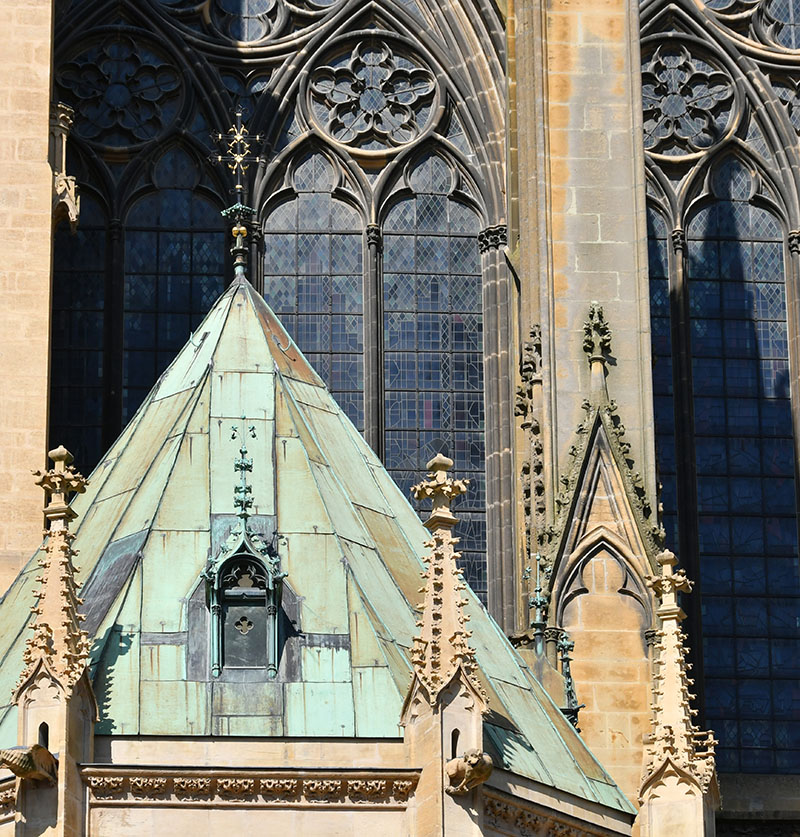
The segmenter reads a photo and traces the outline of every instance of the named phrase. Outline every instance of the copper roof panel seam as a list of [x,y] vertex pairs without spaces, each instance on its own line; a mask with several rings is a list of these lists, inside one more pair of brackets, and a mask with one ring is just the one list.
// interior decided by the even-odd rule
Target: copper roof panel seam
[[[172,431],[180,423],[182,419],[186,418],[187,422],[193,411],[194,407],[202,394],[203,386],[198,386],[194,399],[188,399],[171,425],[170,431]],[[160,453],[169,440],[174,439],[177,434],[170,432],[169,436],[161,441],[155,456],[150,460],[149,464],[142,475],[137,487],[133,491],[134,496],[138,492],[153,469]],[[121,513],[117,521],[111,534],[106,543],[110,543],[116,539],[114,536],[119,528],[131,503],[128,503]],[[153,516],[154,520],[163,495],[163,486],[159,497],[156,510]],[[144,553],[149,537],[148,534],[141,548]],[[78,537],[76,537],[76,548],[80,548],[80,542]],[[176,447],[176,460],[180,447],[180,443]],[[99,560],[99,556],[95,556],[95,562]],[[146,398],[145,403],[149,405],[149,400]],[[172,467],[174,469],[174,460]]]

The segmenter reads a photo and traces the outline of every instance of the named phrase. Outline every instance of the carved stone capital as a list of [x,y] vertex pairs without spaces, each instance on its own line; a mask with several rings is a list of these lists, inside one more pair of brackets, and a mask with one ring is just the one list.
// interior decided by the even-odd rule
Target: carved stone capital
[[794,255],[800,254],[800,230],[789,231],[788,238],[788,244],[790,252]]
[[478,240],[480,252],[483,253],[491,249],[497,249],[507,246],[508,240],[506,224],[500,224],[488,227],[478,233]]
[[380,252],[382,249],[382,233],[379,225],[375,224],[368,224],[366,228],[366,234],[368,247],[375,248]]

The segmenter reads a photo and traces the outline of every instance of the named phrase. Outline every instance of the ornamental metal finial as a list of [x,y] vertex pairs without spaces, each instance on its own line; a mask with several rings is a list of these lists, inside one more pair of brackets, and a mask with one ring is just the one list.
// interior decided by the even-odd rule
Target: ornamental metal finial
[[[252,487],[247,481],[247,473],[253,471],[253,459],[248,457],[248,451],[246,441],[247,434],[253,439],[257,438],[254,424],[246,428],[246,417],[242,415],[241,444],[239,450],[239,457],[234,460],[234,471],[240,474],[240,482],[234,489],[234,505],[237,509],[237,515],[246,527],[246,524],[253,504]],[[237,425],[232,425],[231,439],[239,438],[240,430]]]
[[235,121],[226,133],[219,132],[212,135],[213,140],[222,145],[222,153],[212,155],[211,160],[218,163],[225,163],[235,176],[235,184],[234,189],[238,202],[244,203],[245,190],[244,177],[251,164],[260,162],[260,156],[251,153],[251,143],[263,142],[264,137],[259,134],[251,135],[244,124],[242,108],[238,108],[235,113]]
[[247,249],[245,245],[245,239],[248,233],[248,224],[256,213],[254,209],[246,204],[245,176],[251,164],[260,162],[262,158],[258,155],[251,153],[251,143],[258,143],[264,141],[261,134],[250,135],[244,123],[242,109],[238,108],[235,114],[235,120],[228,132],[212,134],[212,139],[222,146],[222,153],[211,156],[211,161],[220,164],[225,163],[235,176],[234,193],[237,201],[230,207],[222,211],[223,217],[231,221],[234,243],[231,252],[234,258],[234,278],[245,278],[247,270]]

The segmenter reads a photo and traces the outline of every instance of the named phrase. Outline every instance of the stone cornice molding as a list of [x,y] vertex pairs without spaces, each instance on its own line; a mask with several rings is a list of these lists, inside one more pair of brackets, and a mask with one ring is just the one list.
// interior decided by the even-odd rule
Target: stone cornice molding
[[419,770],[326,770],[230,769],[214,767],[164,768],[138,768],[130,766],[87,766],[82,769],[82,779],[89,790],[91,806],[162,805],[172,807],[196,807],[200,806],[266,808],[278,806],[283,807],[314,808],[318,807],[404,809],[415,790],[419,777]]

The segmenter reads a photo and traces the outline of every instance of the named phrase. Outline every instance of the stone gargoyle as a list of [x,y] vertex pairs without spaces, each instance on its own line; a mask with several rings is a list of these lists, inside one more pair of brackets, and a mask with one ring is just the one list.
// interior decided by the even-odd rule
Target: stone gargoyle
[[465,751],[462,756],[452,759],[446,763],[445,768],[450,785],[444,789],[450,795],[464,795],[480,784],[484,783],[490,775],[493,769],[493,763],[490,756],[478,749],[470,749]]

